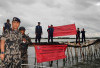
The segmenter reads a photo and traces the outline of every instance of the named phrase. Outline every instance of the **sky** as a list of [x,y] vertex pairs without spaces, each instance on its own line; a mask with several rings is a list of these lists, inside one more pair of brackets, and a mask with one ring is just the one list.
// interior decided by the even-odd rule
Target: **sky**
[[[99,30],[100,24],[99,26],[100,22],[100,0],[0,0],[0,36],[2,33],[2,28],[7,19],[10,19],[10,23],[12,22],[12,18],[15,17],[16,17],[20,18],[21,22],[21,25],[19,26],[24,26],[26,29],[26,34],[29,34],[30,37],[35,37],[35,27],[37,24],[37,22],[41,22],[41,25],[43,29],[43,33],[42,37],[48,37],[47,35],[47,31],[48,25],[49,25],[53,24],[51,25],[57,26],[66,25],[75,23],[76,27],[76,28],[80,28],[80,30],[83,28],[85,28],[86,32],[86,36],[89,37],[100,37],[100,28]],[[71,37],[69,36],[68,36],[66,37]],[[73,37],[75,37],[74,35]]]

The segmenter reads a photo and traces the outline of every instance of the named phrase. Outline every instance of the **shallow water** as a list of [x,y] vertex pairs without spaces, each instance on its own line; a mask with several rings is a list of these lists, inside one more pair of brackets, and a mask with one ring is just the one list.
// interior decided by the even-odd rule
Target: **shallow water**
[[[92,52],[90,52],[94,54],[92,55],[86,56],[89,54],[87,53],[85,54],[84,49],[83,47],[82,51],[83,51],[85,55],[84,55],[85,58],[84,59],[81,55],[80,57],[80,51],[79,53],[80,49],[76,48],[78,49],[76,49],[79,57],[75,57],[75,48],[72,48],[73,56],[73,58],[70,52],[69,56],[70,54],[69,58],[66,50],[66,54],[67,58],[66,58],[64,63],[66,64],[63,64],[63,59],[58,60],[58,63],[56,59],[56,61],[53,61],[53,66],[51,67],[49,66],[49,62],[46,62],[39,64],[36,63],[35,65],[35,51],[34,47],[28,47],[28,63],[29,65],[30,63],[29,68],[100,68],[100,55],[98,50],[98,54],[96,56],[95,53],[95,47],[93,46],[92,45],[90,49],[92,49]],[[64,39],[60,40],[54,40],[57,41],[67,41]],[[98,45],[100,48],[100,43],[97,43],[99,44],[95,44]],[[74,41],[75,39],[71,40],[69,41]],[[45,39],[46,40],[42,40],[42,42],[47,40]],[[86,50],[88,49],[87,47]],[[33,39],[32,41],[34,41]]]

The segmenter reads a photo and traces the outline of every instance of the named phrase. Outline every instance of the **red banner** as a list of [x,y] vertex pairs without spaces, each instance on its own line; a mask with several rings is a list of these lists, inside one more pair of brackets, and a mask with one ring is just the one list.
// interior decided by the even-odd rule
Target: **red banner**
[[50,61],[61,59],[62,59],[66,58],[65,53],[65,52],[67,45],[42,45],[40,46],[35,46],[36,55],[37,61],[37,63],[40,63]]
[[69,24],[71,25],[58,26],[54,27],[54,31],[53,35],[54,37],[59,36],[74,35],[76,35],[76,28],[75,24]]

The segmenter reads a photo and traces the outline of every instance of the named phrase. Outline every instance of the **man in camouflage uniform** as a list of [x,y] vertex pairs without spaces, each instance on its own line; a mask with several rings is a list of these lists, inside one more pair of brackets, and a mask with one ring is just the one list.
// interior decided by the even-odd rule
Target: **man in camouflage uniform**
[[20,19],[16,17],[14,17],[12,23],[12,29],[9,31],[8,31],[2,35],[1,40],[1,61],[2,59],[1,67],[4,68],[21,68],[21,56],[20,45],[22,41],[22,35],[18,30],[18,28],[20,24]]
[[[19,30],[22,34],[23,41],[20,46],[21,48],[21,52],[22,64],[28,64],[28,57],[27,53],[28,45],[30,45],[31,41],[31,40],[28,35],[25,34],[25,28],[24,27],[20,27]],[[28,66],[22,66],[22,68],[28,68]]]

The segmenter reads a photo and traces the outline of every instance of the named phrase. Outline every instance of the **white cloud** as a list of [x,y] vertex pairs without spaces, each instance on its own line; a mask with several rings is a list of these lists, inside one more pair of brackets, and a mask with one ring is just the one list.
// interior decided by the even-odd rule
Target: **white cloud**
[[[97,0],[93,1],[95,0],[85,0],[87,1],[83,0],[14,0],[4,1],[0,0],[0,27],[2,27],[4,22],[5,22],[8,17],[11,21],[14,16],[15,18],[15,16],[20,18],[22,22],[21,25],[21,26],[25,26],[27,30],[26,33],[31,33],[29,34],[31,37],[35,37],[35,32],[34,34],[35,26],[36,26],[38,21],[40,21],[43,28],[43,37],[47,37],[47,29],[48,25],[49,25],[53,24],[54,26],[65,25],[70,24],[75,22],[76,26],[80,28],[80,29],[85,28],[87,32],[87,36],[89,36],[88,34],[92,32],[95,33],[96,33],[100,32],[99,27],[98,29],[99,25],[98,25],[100,21],[99,17],[100,19],[100,11],[99,7],[98,7],[93,4],[99,5],[100,2]],[[95,34],[92,36],[99,36],[99,34]],[[2,32],[0,31],[1,32],[0,35]]]
[[99,2],[95,4],[97,5],[95,6],[100,6],[100,2]]

